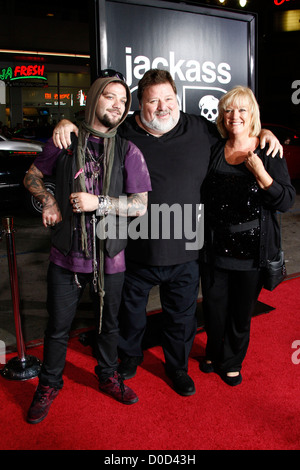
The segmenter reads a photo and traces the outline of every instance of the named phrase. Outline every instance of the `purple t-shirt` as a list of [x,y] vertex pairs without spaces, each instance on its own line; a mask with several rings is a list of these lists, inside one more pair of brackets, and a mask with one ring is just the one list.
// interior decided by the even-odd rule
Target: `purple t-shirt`
[[[151,191],[151,183],[148,169],[141,151],[130,141],[124,161],[124,192],[128,194],[138,193]],[[80,248],[80,241],[77,235],[80,230],[80,216],[75,215],[76,224],[74,232],[72,249],[67,256],[63,255],[58,249],[52,246],[50,253],[50,261],[73,272],[88,273],[93,272],[92,257],[87,258]],[[89,145],[91,157],[86,163],[85,168],[87,192],[98,195],[102,193],[102,167],[95,163],[93,157],[97,156],[97,149],[102,146],[103,140],[90,135],[89,141]],[[44,175],[52,175],[55,169],[56,161],[62,151],[55,146],[51,138],[45,146],[42,154],[36,158],[34,164]],[[105,257],[105,274],[112,274],[125,271],[126,268],[124,251],[122,251],[113,258]],[[91,249],[91,224],[87,222],[88,244]],[[74,154],[71,158],[75,158]]]

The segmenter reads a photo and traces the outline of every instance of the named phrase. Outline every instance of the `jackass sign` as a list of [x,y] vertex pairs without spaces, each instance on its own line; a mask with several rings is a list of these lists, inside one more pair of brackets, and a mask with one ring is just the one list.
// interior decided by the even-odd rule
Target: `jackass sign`
[[181,110],[195,114],[201,114],[213,122],[217,115],[217,102],[223,94],[237,84],[249,86],[255,91],[255,15],[212,8],[194,6],[163,1],[133,1],[97,0],[95,4],[94,43],[91,44],[92,68],[92,79],[96,78],[101,69],[112,68],[123,73],[131,90],[133,101],[132,110],[139,109],[136,94],[138,82],[149,68],[159,68],[169,70],[176,83]]

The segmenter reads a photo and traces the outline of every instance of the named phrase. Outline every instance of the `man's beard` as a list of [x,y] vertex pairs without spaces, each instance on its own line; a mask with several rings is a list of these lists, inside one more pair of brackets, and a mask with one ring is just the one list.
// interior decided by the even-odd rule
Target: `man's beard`
[[121,113],[118,118],[115,120],[112,119],[109,115],[110,114],[105,114],[102,116],[97,116],[98,119],[101,124],[107,128],[111,129],[112,128],[116,127],[120,122],[122,118],[122,117]]
[[[161,132],[165,133],[169,131],[175,127],[179,120],[179,109],[178,112],[178,116],[174,117],[169,113],[169,118],[167,121],[163,120],[163,121],[159,120],[156,116],[151,120],[153,121],[146,121],[146,120],[143,114],[143,108],[141,108],[140,118],[142,123],[147,127],[150,129]],[[166,112],[161,112],[162,115]],[[157,113],[155,114],[159,114],[161,113]]]

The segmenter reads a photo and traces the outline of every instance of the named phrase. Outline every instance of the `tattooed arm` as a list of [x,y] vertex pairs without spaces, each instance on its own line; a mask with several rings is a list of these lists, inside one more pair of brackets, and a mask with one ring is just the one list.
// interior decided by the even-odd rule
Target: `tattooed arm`
[[61,221],[62,219],[61,213],[59,208],[57,202],[51,193],[48,192],[44,184],[43,179],[44,175],[33,163],[24,177],[24,185],[35,198],[43,205],[42,218],[43,224],[45,227],[52,226]]
[[148,192],[144,192],[142,193],[137,193],[131,194],[125,198],[111,198],[113,208],[116,214],[120,216],[138,217],[144,215],[147,210]]
[[147,209],[148,193],[146,192],[130,194],[130,195],[117,198],[106,196],[100,196],[100,202],[98,196],[81,192],[75,192],[70,195],[70,202],[73,206],[73,213],[84,211],[88,212],[97,210],[97,215],[104,215],[108,213],[113,213],[125,217],[125,216],[134,217],[145,215]]

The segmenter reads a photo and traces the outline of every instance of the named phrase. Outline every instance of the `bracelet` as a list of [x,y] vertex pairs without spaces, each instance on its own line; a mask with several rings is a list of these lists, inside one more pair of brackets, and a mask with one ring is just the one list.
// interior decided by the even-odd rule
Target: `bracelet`
[[101,216],[105,216],[113,209],[111,197],[107,196],[100,195],[99,197],[98,195],[98,202],[99,200],[98,208],[96,212],[96,215]]

